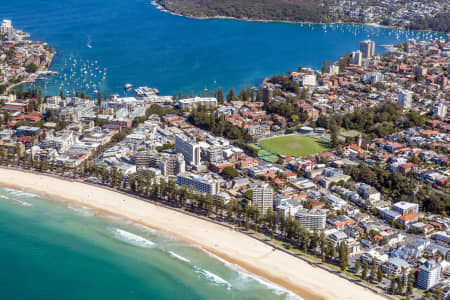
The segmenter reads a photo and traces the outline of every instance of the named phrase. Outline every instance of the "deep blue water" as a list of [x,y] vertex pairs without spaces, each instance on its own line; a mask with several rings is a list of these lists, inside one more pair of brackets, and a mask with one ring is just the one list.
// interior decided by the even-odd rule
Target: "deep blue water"
[[[94,83],[101,92],[123,93],[124,83],[157,87],[164,94],[172,94],[181,90],[186,93],[203,89],[225,88],[258,85],[263,78],[277,73],[295,70],[299,65],[320,68],[324,60],[336,60],[347,52],[359,48],[359,41],[370,38],[377,42],[377,52],[384,51],[380,45],[404,41],[409,37],[430,38],[423,33],[415,33],[397,30],[354,25],[333,25],[329,26],[274,23],[259,23],[228,20],[194,20],[161,12],[146,0],[111,0],[107,1],[91,0],[23,0],[19,1],[0,1],[0,18],[11,18],[15,27],[31,33],[31,38],[48,42],[56,48],[57,54],[51,69],[61,72],[58,77],[45,85],[47,93],[56,94],[61,90],[70,91],[83,89],[92,92]],[[105,67],[107,76],[103,77]]]

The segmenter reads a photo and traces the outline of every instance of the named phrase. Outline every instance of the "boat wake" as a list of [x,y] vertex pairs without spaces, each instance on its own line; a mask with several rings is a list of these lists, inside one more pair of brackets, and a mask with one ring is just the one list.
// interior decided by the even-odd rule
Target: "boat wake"
[[195,272],[201,275],[211,282],[216,284],[226,286],[227,290],[231,289],[231,284],[227,281],[219,276],[206,270],[196,266],[194,266]]
[[92,48],[91,41],[90,37],[88,37],[87,44],[85,45],[89,48]]
[[135,234],[118,228],[114,228],[113,231],[120,240],[127,243],[131,244],[135,246],[147,248],[153,248],[155,247],[155,243],[145,238]]
[[190,263],[191,261],[188,259],[172,251],[167,252],[172,256],[184,262]]

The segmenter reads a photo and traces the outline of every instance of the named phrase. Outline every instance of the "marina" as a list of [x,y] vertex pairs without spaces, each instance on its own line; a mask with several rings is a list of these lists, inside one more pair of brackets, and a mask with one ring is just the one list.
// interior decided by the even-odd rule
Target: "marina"
[[[296,70],[299,65],[320,69],[324,60],[336,60],[344,54],[358,48],[360,40],[373,39],[377,45],[394,44],[412,38],[429,40],[446,35],[429,32],[419,32],[363,25],[333,24],[329,25],[247,22],[223,19],[217,20],[198,20],[181,17],[163,12],[147,1],[141,0],[131,3],[125,3],[115,0],[110,3],[95,2],[96,9],[107,11],[114,7],[121,12],[120,16],[114,13],[98,16],[92,8],[93,3],[88,0],[76,3],[78,9],[72,13],[73,1],[61,3],[57,11],[39,6],[30,0],[25,0],[19,13],[6,4],[0,4],[0,8],[33,38],[38,37],[54,46],[57,52],[50,69],[59,73],[48,80],[22,86],[23,90],[30,86],[43,88],[43,94],[58,94],[61,90],[66,96],[83,91],[95,98],[97,91],[126,95],[130,92],[123,88],[128,82],[137,87],[148,85],[158,88],[162,95],[171,95],[180,91],[189,94],[191,90],[196,94],[204,89],[213,90],[220,87],[226,90],[232,87],[238,90],[243,86],[259,86],[264,78],[283,72]],[[57,17],[73,13],[84,16],[80,22]],[[37,8],[41,12],[38,19],[32,16]],[[376,53],[387,51],[383,47],[377,46]],[[91,26],[99,21],[103,26]],[[66,34],[67,30],[73,33],[69,38]],[[51,24],[37,20],[51,20]],[[238,47],[228,47],[231,45],[243,45]]]

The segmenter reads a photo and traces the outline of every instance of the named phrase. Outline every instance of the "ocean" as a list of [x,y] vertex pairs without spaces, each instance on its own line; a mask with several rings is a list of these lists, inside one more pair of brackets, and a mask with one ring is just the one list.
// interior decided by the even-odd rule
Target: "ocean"
[[57,54],[50,69],[59,72],[58,76],[49,81],[40,81],[35,85],[44,87],[44,95],[57,95],[60,90],[70,94],[82,90],[92,94],[97,90],[108,93],[131,94],[124,91],[123,87],[127,82],[137,86],[145,85],[158,88],[162,94],[171,95],[180,91],[187,94],[224,87],[225,91],[232,87],[239,89],[243,86],[257,86],[266,77],[285,72],[297,70],[299,65],[320,69],[324,60],[334,61],[348,52],[358,49],[360,41],[369,38],[377,42],[376,53],[385,51],[382,45],[403,42],[408,38],[429,39],[443,35],[357,25],[302,25],[298,24],[245,22],[232,20],[196,20],[173,15],[160,11],[147,0],[111,0],[107,1],[91,0],[22,0],[18,1],[0,1],[0,17],[12,19],[14,26],[31,34],[31,39],[44,41],[55,47]]
[[167,299],[301,299],[290,291],[252,274],[237,266],[221,259],[195,245],[189,244],[170,235],[154,230],[119,217],[106,215],[95,210],[72,203],[49,200],[34,194],[7,188],[0,188],[0,275],[0,289],[2,293],[1,299],[59,299],[75,300],[87,299],[131,299],[135,300],[146,299],[158,300]]

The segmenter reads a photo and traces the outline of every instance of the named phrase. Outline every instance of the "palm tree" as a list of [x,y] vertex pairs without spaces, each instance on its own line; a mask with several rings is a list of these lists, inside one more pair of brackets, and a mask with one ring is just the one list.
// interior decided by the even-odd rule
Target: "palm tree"
[[16,143],[15,146],[15,153],[17,156],[17,166],[21,165],[20,164],[21,152],[21,145],[20,143]]
[[210,194],[208,194],[205,199],[205,204],[206,216],[207,214],[208,218],[212,210],[213,204],[213,196]]

